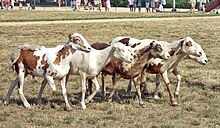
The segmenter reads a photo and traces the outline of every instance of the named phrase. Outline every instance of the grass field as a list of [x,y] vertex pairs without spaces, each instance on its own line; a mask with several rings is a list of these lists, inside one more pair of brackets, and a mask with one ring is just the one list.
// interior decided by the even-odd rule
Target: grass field
[[[10,128],[37,127],[124,127],[128,128],[132,127],[167,128],[190,128],[194,127],[203,128],[220,128],[220,122],[220,60],[219,56],[220,40],[219,36],[220,32],[220,17],[209,19],[204,14],[204,18],[195,19],[191,20],[182,18],[182,19],[142,21],[134,22],[129,21],[119,22],[88,23],[80,24],[65,24],[35,25],[1,26],[0,33],[0,37],[1,43],[0,47],[1,51],[0,56],[0,99],[0,127]],[[179,70],[182,75],[181,90],[180,95],[177,100],[179,104],[177,107],[170,106],[168,94],[163,83],[160,87],[160,92],[162,96],[160,100],[156,101],[151,98],[144,99],[146,108],[139,107],[136,99],[126,99],[127,102],[120,104],[116,102],[109,103],[101,100],[97,94],[93,103],[89,103],[86,110],[82,110],[79,102],[81,89],[78,76],[71,76],[68,85],[68,89],[69,99],[73,107],[73,111],[67,112],[63,110],[64,103],[61,93],[60,84],[57,80],[56,84],[60,93],[56,96],[50,97],[52,92],[48,85],[43,93],[43,105],[36,105],[36,99],[42,79],[37,77],[33,78],[29,76],[25,79],[24,88],[24,94],[33,107],[30,110],[23,107],[16,87],[12,94],[10,103],[7,107],[3,104],[3,100],[11,83],[15,78],[15,72],[9,72],[7,68],[10,61],[10,54],[14,48],[25,43],[43,45],[47,47],[53,47],[64,42],[68,38],[68,33],[77,32],[82,34],[90,43],[97,42],[108,42],[112,39],[118,36],[129,36],[137,38],[153,38],[158,40],[173,41],[183,37],[190,36],[198,43],[202,46],[209,60],[208,64],[203,66],[193,61],[187,60],[179,65]],[[99,17],[112,18],[117,15],[115,18],[125,17],[130,18],[134,18],[140,15],[152,17],[157,17],[161,15],[165,17],[169,17],[169,15],[173,15],[173,17],[192,17],[195,15],[187,14],[155,14],[156,16],[151,14],[147,15],[143,13],[135,15],[128,13],[96,13],[92,14],[83,12],[78,13],[62,12],[47,12],[47,14],[38,15],[45,12],[38,11],[32,12],[31,16],[27,12],[12,11],[10,12],[0,12],[0,21],[23,21],[56,20],[61,20],[69,16],[74,19],[84,15],[81,19],[103,19]],[[149,82],[148,80],[149,90],[152,92],[154,88],[154,75],[149,75]],[[124,93],[127,85],[127,80],[121,80],[119,88]],[[175,78],[172,74],[168,74],[172,85],[176,84]],[[107,77],[107,87],[111,87],[110,77]],[[51,107],[50,102],[54,102],[56,107]]]
[[117,18],[121,19],[128,18],[154,18],[173,17],[193,17],[212,16],[218,16],[218,15],[211,13],[210,14],[202,13],[193,14],[189,13],[144,13],[146,12],[140,13],[118,12],[113,12],[105,13],[107,12],[87,11],[82,12],[62,11],[32,11],[20,10],[22,11],[15,10],[11,10],[6,13],[4,12],[6,11],[0,12],[1,16],[0,18],[0,22],[8,22],[31,21],[45,21],[64,20],[83,20],[102,19],[113,19]]

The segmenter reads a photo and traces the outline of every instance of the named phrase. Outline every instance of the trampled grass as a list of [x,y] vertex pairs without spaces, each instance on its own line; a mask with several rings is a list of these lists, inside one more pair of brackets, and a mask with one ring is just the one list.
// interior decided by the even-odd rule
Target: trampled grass
[[[220,39],[219,36],[220,31],[219,26],[220,26],[219,17],[209,19],[205,17],[197,20],[182,19],[174,20],[159,20],[131,22],[132,21],[74,24],[29,25],[15,26],[1,26],[0,33],[0,38],[1,42],[0,63],[0,95],[1,99],[0,106],[0,121],[1,127],[23,128],[24,127],[127,127],[171,128],[200,127],[205,127],[216,128],[220,127],[220,84],[219,46]],[[30,110],[23,107],[16,87],[12,94],[10,103],[7,107],[3,104],[3,100],[11,83],[15,78],[15,72],[9,72],[7,68],[10,58],[11,51],[16,47],[25,43],[43,45],[47,47],[53,47],[64,42],[68,38],[68,33],[77,32],[82,34],[90,43],[97,42],[108,42],[112,39],[118,36],[129,36],[142,39],[145,38],[151,38],[159,40],[172,41],[183,37],[190,36],[202,46],[208,57],[209,61],[207,65],[203,66],[191,60],[186,60],[179,65],[179,70],[182,75],[181,92],[177,100],[180,106],[174,107],[170,106],[169,99],[166,89],[163,83],[160,87],[160,92],[162,96],[160,100],[156,101],[151,98],[144,99],[146,107],[143,108],[138,105],[137,100],[128,98],[125,103],[120,104],[116,102],[109,103],[101,100],[98,94],[93,103],[89,103],[86,110],[82,110],[79,102],[80,98],[80,84],[78,76],[71,76],[68,85],[68,89],[69,99],[73,107],[73,111],[67,112],[63,110],[64,102],[60,88],[60,83],[56,81],[57,88],[60,93],[56,96],[50,97],[52,92],[48,85],[43,93],[43,105],[36,105],[36,98],[41,84],[42,78],[28,76],[25,80],[24,87],[24,94],[33,107]],[[154,91],[154,75],[149,75],[148,85],[150,93]],[[121,80],[119,88],[122,93],[126,91],[127,80]],[[173,89],[176,82],[175,78],[170,72],[169,76]],[[107,86],[111,89],[111,78],[107,76]],[[58,19],[54,15],[49,17],[45,14],[46,19]],[[50,102],[55,103],[55,107],[51,108]],[[37,11],[33,13],[38,17]],[[23,19],[29,20],[30,16]]]

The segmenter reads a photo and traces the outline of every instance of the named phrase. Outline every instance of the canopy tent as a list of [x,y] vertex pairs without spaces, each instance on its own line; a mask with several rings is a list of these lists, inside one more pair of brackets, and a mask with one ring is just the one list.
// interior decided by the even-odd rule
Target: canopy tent
[[220,0],[215,0],[204,10],[207,12],[209,12],[215,8],[220,5]]

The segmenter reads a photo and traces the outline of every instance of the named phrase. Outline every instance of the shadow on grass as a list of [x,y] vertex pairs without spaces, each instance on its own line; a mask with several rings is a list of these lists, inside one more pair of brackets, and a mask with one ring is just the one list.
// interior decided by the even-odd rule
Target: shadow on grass
[[197,87],[203,90],[209,89],[215,91],[220,91],[220,85],[216,85],[208,86],[201,82],[197,82],[199,81],[195,82],[187,80],[185,80],[185,83],[187,83],[187,86],[190,87]]
[[[117,90],[119,98],[120,98],[119,100],[114,98],[113,96],[112,101],[110,101],[106,98],[103,98],[100,91],[94,97],[91,102],[93,103],[110,102],[117,102],[120,104],[130,104],[131,100],[135,100],[138,98],[136,92],[137,91],[133,91],[129,93],[124,89],[119,89],[121,90]],[[50,105],[52,104],[51,108],[53,108],[52,106],[56,105],[57,106],[61,106],[65,104],[62,94],[63,93],[59,93],[53,96],[49,96],[43,97],[41,99],[41,103],[39,104],[37,102],[37,98],[28,98],[27,96],[27,99],[31,106],[33,105],[45,105],[43,106],[50,104]],[[68,96],[69,103],[72,105],[80,105],[81,97],[81,92],[73,92],[75,93],[70,93]],[[10,98],[10,103],[8,104],[15,104],[19,106],[23,106],[23,103],[20,98],[14,99],[16,98]],[[151,92],[150,94],[146,94],[142,97],[145,102],[152,102],[152,99],[154,102],[154,100]],[[108,97],[110,95],[111,89],[107,88],[107,93],[106,97]],[[88,93],[86,96],[87,99],[88,95]],[[3,97],[1,100],[4,101]]]

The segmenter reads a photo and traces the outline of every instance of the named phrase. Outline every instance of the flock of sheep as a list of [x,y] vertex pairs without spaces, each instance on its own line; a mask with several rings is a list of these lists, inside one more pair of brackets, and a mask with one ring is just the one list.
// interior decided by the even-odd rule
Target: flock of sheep
[[[181,77],[177,69],[178,64],[185,59],[191,59],[202,64],[207,64],[208,60],[205,53],[200,45],[194,41],[191,37],[186,37],[170,43],[163,41],[159,41],[152,39],[143,39],[143,40],[127,37],[118,37],[112,40],[109,44],[103,43],[95,43],[90,45],[82,35],[78,33],[72,33],[63,45],[59,45],[53,48],[45,48],[44,46],[32,45],[25,45],[17,47],[11,55],[11,67],[16,71],[17,76],[10,86],[5,99],[5,104],[9,104],[9,99],[14,88],[17,84],[20,97],[25,107],[30,107],[30,106],[23,93],[24,78],[28,75],[35,76],[39,76],[44,78],[38,95],[37,102],[41,104],[41,98],[44,88],[48,82],[54,93],[56,92],[56,87],[54,83],[54,79],[57,79],[61,82],[62,92],[65,102],[65,110],[72,110],[71,106],[68,101],[66,90],[66,85],[70,75],[79,75],[81,79],[82,95],[81,104],[83,109],[86,109],[86,103],[92,100],[96,93],[100,90],[100,86],[97,80],[97,76],[101,73],[103,82],[106,75],[111,75],[112,77],[113,90],[107,98],[110,100],[115,93],[117,95],[116,91],[118,84],[119,78],[129,79],[130,83],[127,91],[131,91],[131,83],[134,82],[137,93],[140,106],[144,104],[141,97],[145,90],[144,85],[145,87],[146,75],[147,73],[156,74],[156,87],[154,93],[154,98],[158,100],[158,89],[160,82],[160,78],[161,76],[166,85],[169,94],[171,105],[177,105],[174,95],[178,95],[180,90],[180,85]],[[170,69],[176,77],[178,82],[175,92],[173,94],[167,73]],[[105,98],[106,96],[105,85],[103,83],[101,93]],[[89,90],[90,94],[86,99],[85,94],[87,89]],[[96,89],[92,91],[92,82],[95,85]],[[87,79],[88,81],[88,88],[86,87]]]

